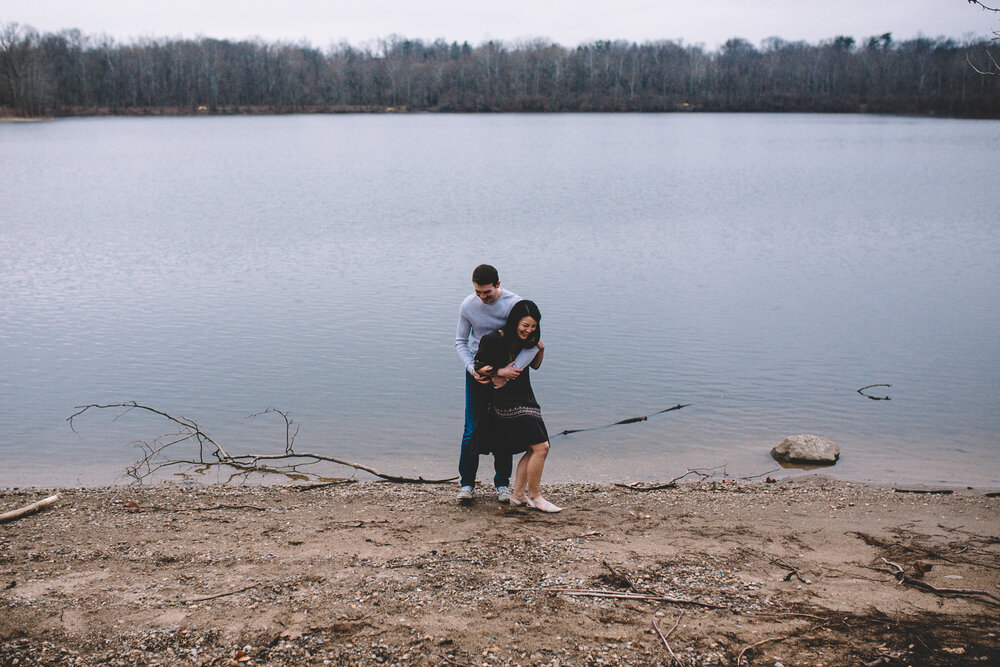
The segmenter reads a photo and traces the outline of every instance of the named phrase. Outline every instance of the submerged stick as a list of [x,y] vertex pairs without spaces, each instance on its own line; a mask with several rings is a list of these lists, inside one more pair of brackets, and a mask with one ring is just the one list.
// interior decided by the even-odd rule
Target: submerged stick
[[654,416],[668,412],[679,410],[692,404],[677,404],[677,405],[655,412],[650,415],[633,417],[614,422],[603,426],[573,429],[565,429],[557,435],[566,435],[574,433],[597,430],[608,428],[615,426],[642,422],[648,420],[650,416]]
[[890,396],[873,396],[869,394],[863,393],[868,389],[875,387],[891,387],[891,384],[872,384],[860,388],[856,390],[859,394],[868,398],[872,400],[891,400]]

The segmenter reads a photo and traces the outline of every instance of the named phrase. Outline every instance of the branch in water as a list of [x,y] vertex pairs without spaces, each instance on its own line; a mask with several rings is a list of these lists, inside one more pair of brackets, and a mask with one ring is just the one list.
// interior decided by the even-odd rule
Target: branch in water
[[[143,453],[142,458],[125,467],[124,474],[140,483],[161,469],[191,465],[199,474],[215,467],[223,466],[238,471],[229,477],[227,483],[239,477],[247,478],[251,474],[280,474],[293,479],[328,481],[325,477],[311,471],[301,471],[302,467],[324,462],[342,465],[366,472],[384,480],[397,483],[442,483],[452,481],[457,478],[437,479],[412,478],[384,473],[369,466],[315,453],[297,453],[293,451],[294,439],[298,432],[298,426],[292,429],[293,421],[286,412],[270,407],[263,411],[249,416],[250,420],[260,415],[274,413],[281,415],[285,422],[285,454],[259,455],[248,454],[230,455],[193,420],[173,415],[133,401],[119,403],[76,406],[77,411],[67,419],[75,432],[75,419],[91,409],[116,409],[122,411],[115,420],[133,410],[146,411],[160,416],[180,427],[178,432],[159,436],[150,442],[140,440],[133,442]],[[173,458],[166,453],[167,449],[193,439],[198,442],[199,450],[197,459]],[[270,461],[284,461],[284,465],[268,465]],[[211,448],[206,458],[206,447]]]

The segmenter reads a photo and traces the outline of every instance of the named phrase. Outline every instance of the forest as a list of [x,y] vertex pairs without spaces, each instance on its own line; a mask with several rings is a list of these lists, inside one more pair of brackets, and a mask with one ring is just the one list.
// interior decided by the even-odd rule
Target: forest
[[394,35],[360,47],[342,42],[322,51],[309,44],[245,40],[144,38],[125,43],[72,30],[46,34],[16,23],[0,24],[0,115],[30,117],[118,114],[124,115],[422,111],[455,112],[642,112],[683,111],[860,112],[1000,119],[1000,73],[991,54],[997,43],[984,39],[960,42],[950,38],[894,40],[891,33],[862,38],[837,36],[815,44],[772,37],[758,45],[733,37],[716,50],[675,41],[597,41],[568,48],[544,39],[478,44],[412,39]]

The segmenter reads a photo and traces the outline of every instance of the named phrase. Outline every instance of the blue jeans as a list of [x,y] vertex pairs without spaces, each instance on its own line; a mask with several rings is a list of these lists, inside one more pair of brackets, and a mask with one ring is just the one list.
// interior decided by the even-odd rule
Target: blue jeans
[[[489,388],[476,382],[470,373],[465,372],[466,388],[465,427],[461,443],[459,470],[462,486],[475,486],[479,462],[479,455],[475,450],[472,444],[472,435],[481,410],[485,407],[489,397]],[[507,454],[494,455],[494,467],[495,471],[494,482],[495,487],[509,486],[512,469],[512,455]]]

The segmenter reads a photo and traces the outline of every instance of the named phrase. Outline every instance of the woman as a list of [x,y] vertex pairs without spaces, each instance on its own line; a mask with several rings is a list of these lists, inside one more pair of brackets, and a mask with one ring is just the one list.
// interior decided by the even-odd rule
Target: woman
[[[492,377],[493,391],[485,413],[478,422],[474,436],[480,454],[508,451],[512,454],[525,452],[517,465],[510,503],[516,506],[526,504],[530,507],[545,512],[559,512],[561,508],[546,500],[540,493],[540,480],[549,448],[547,431],[530,384],[529,368],[538,369],[543,359],[544,345],[540,340],[539,322],[541,317],[537,307],[532,301],[522,300],[513,306],[503,327],[486,335],[481,339],[475,359],[476,372]],[[517,369],[515,362],[519,352],[537,346],[538,350],[528,367]]]

